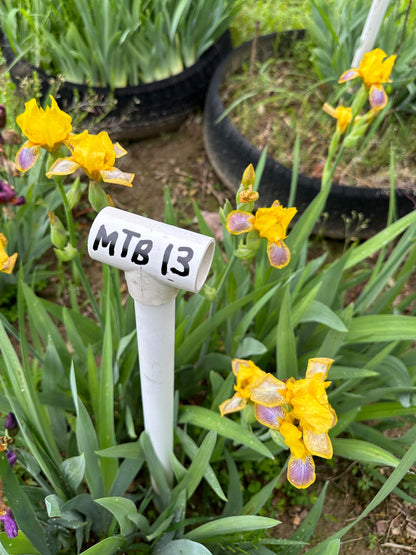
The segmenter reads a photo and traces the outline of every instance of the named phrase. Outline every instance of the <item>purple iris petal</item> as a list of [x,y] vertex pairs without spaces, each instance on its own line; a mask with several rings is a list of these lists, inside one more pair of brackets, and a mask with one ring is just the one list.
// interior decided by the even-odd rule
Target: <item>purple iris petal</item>
[[13,188],[6,182],[2,180],[0,183],[0,204],[5,204],[9,203],[16,206],[24,204],[26,200],[24,196],[16,197],[16,194]]
[[289,461],[287,474],[289,482],[294,486],[298,488],[306,488],[314,482],[315,478],[315,467],[312,456],[308,455],[305,456],[305,459],[300,458],[296,458],[292,455]]
[[374,85],[370,87],[369,96],[369,101],[372,107],[373,108],[379,110],[385,107],[386,103],[387,105],[388,98],[386,93],[381,85]]
[[0,104],[0,129],[3,129],[6,125],[6,109],[4,105],[5,104]]
[[354,79],[360,75],[358,71],[355,69],[349,69],[342,74],[338,82],[340,83],[348,81]]
[[276,430],[280,429],[280,420],[284,419],[286,412],[284,408],[280,406],[270,407],[266,407],[262,405],[255,403],[255,415],[257,420],[262,424]]
[[17,460],[17,454],[13,451],[6,450],[6,456],[8,460],[10,465],[13,467]]
[[288,248],[283,241],[278,241],[280,242],[274,243],[268,242],[267,252],[270,264],[274,267],[279,269],[282,268],[288,264],[290,260],[290,252]]
[[7,182],[2,180],[1,182],[0,180],[0,203],[9,203],[15,196],[15,192],[12,188]]
[[36,163],[39,153],[40,147],[36,145],[37,146],[26,146],[24,144],[17,154],[16,159],[16,164],[19,170],[23,172],[28,170]]
[[5,422],[5,427],[8,431],[16,429],[18,425],[16,418],[13,412],[9,412],[6,417]]
[[253,229],[253,222],[252,224],[253,216],[251,213],[240,211],[233,211],[228,215],[227,222],[227,227],[228,231],[234,234],[238,234],[247,232]]
[[9,538],[15,538],[18,534],[18,528],[16,523],[13,517],[11,509],[7,508],[4,514],[0,515],[0,520],[3,521],[6,534]]
[[15,198],[11,200],[11,204],[15,206],[19,206],[25,204],[26,202],[26,200],[24,196],[18,196],[20,197],[15,197]]

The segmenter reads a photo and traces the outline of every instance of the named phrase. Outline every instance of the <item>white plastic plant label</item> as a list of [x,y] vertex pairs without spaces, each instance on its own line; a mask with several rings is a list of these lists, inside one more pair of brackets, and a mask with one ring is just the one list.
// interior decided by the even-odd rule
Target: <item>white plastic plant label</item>
[[88,240],[88,251],[91,258],[128,272],[140,269],[163,283],[174,287],[192,292],[198,292],[203,285],[208,274],[214,253],[215,243],[213,238],[197,233],[160,222],[112,207],[106,207],[98,213],[91,227]]

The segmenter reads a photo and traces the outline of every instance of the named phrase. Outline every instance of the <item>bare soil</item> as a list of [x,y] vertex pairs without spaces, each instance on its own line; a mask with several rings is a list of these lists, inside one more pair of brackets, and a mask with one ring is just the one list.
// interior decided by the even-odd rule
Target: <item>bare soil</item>
[[218,213],[218,206],[222,206],[226,198],[232,199],[236,194],[224,189],[216,177],[207,159],[203,143],[201,114],[194,114],[177,131],[158,137],[150,138],[138,142],[122,143],[129,153],[118,161],[119,168],[136,173],[132,189],[115,185],[107,187],[107,191],[112,197],[117,207],[135,212],[157,220],[163,219],[164,209],[164,189],[168,188],[176,212],[180,222],[184,225],[189,225],[194,218],[193,201],[205,211]]

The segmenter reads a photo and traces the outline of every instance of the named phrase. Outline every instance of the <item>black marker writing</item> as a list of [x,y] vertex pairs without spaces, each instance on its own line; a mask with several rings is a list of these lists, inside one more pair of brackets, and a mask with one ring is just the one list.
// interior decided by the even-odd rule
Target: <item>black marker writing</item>
[[173,273],[180,276],[185,277],[189,275],[190,271],[189,263],[192,258],[194,254],[193,250],[189,247],[179,247],[177,252],[186,252],[187,254],[183,256],[177,256],[177,262],[182,265],[183,269],[181,270],[171,266],[170,271]]
[[131,239],[133,236],[139,238],[141,237],[141,234],[127,229],[123,229],[122,231],[127,235],[122,248],[121,257],[124,258],[126,257],[128,253],[128,249],[130,245]]
[[101,240],[104,249],[109,245],[109,255],[114,257],[114,252],[116,243],[118,238],[118,233],[115,231],[108,235],[105,226],[101,225],[98,231],[95,239],[93,245],[93,250],[98,250],[99,245]]

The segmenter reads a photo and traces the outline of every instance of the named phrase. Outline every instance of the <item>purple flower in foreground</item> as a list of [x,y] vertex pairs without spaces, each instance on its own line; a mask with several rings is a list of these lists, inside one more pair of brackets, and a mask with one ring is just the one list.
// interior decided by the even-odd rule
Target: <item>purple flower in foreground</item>
[[4,105],[5,104],[0,104],[0,129],[3,129],[6,125],[6,109]]
[[18,425],[17,420],[13,412],[9,412],[6,417],[5,420],[5,428],[9,431],[16,429]]
[[18,528],[13,516],[11,509],[7,507],[3,512],[1,510],[0,519],[4,524],[6,535],[10,538],[15,538],[18,534]]
[[17,454],[13,451],[7,450],[6,452],[6,456],[11,466],[12,467],[13,467],[17,460]]
[[16,197],[16,193],[12,187],[5,181],[1,180],[0,183],[0,204],[5,204],[9,203],[16,206],[24,204],[26,200],[24,196]]

